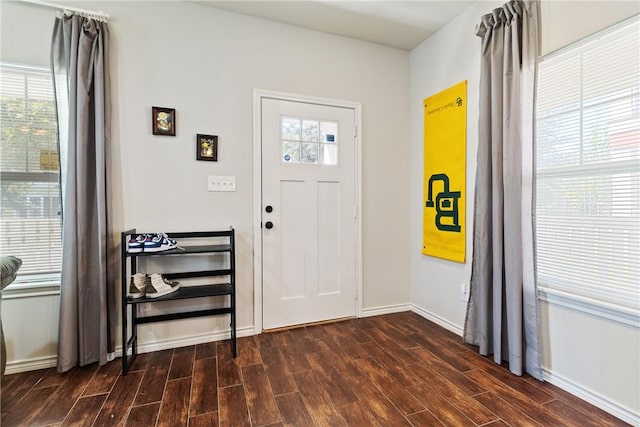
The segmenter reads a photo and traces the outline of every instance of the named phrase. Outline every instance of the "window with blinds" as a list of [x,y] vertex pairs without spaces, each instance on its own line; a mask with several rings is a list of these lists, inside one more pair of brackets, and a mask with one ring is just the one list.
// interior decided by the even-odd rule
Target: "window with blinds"
[[539,64],[536,117],[536,241],[538,286],[571,296],[637,313],[640,309],[640,20],[636,17],[562,50],[544,57]]
[[56,120],[52,79],[50,70],[0,64],[0,186],[1,195],[0,216],[0,254],[12,255],[22,259],[23,263],[19,271],[19,281],[31,283],[59,281],[62,253],[61,244],[60,194]]

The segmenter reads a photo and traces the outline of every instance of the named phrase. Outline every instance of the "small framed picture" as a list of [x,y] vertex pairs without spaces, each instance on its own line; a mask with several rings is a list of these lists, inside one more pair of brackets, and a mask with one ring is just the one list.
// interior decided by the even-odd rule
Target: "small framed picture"
[[154,106],[152,109],[152,127],[153,135],[176,136],[176,120],[175,109],[159,107]]
[[218,136],[211,135],[197,134],[196,149],[197,157],[196,155],[197,160],[210,161],[217,161],[218,149]]

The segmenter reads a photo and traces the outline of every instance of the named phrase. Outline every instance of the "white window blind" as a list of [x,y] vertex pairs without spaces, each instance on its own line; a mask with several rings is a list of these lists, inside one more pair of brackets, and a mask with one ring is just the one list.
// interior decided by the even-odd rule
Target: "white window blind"
[[538,285],[581,298],[636,312],[640,309],[640,21],[637,17],[542,59],[539,65],[537,96],[536,143],[536,239]]
[[1,201],[0,210],[0,254],[12,255],[22,259],[23,263],[18,273],[21,279],[27,282],[56,280],[61,268],[61,231],[59,171],[57,149],[57,129],[52,78],[49,70],[1,64],[0,69],[0,180]]

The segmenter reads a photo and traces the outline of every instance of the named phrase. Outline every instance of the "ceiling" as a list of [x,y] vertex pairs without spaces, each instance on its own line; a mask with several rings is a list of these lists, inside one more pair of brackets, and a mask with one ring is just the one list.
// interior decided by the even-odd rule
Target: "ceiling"
[[475,1],[451,0],[380,0],[376,1],[358,0],[327,1],[323,0],[283,1],[264,0],[256,1],[241,0],[229,1],[207,0],[195,2],[207,6],[327,33],[344,36],[406,50],[411,50],[459,14]]

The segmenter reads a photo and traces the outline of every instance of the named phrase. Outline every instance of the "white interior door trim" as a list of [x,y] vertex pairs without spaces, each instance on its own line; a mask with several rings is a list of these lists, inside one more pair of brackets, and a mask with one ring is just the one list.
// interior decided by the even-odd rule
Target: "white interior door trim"
[[354,109],[357,128],[355,142],[355,152],[356,218],[356,316],[361,318],[363,309],[362,270],[362,142],[362,104],[358,102],[331,99],[257,89],[253,89],[253,235],[254,305],[254,330],[257,335],[263,331],[262,260],[262,231],[260,225],[262,217],[262,122],[261,105],[264,98],[331,106]]

